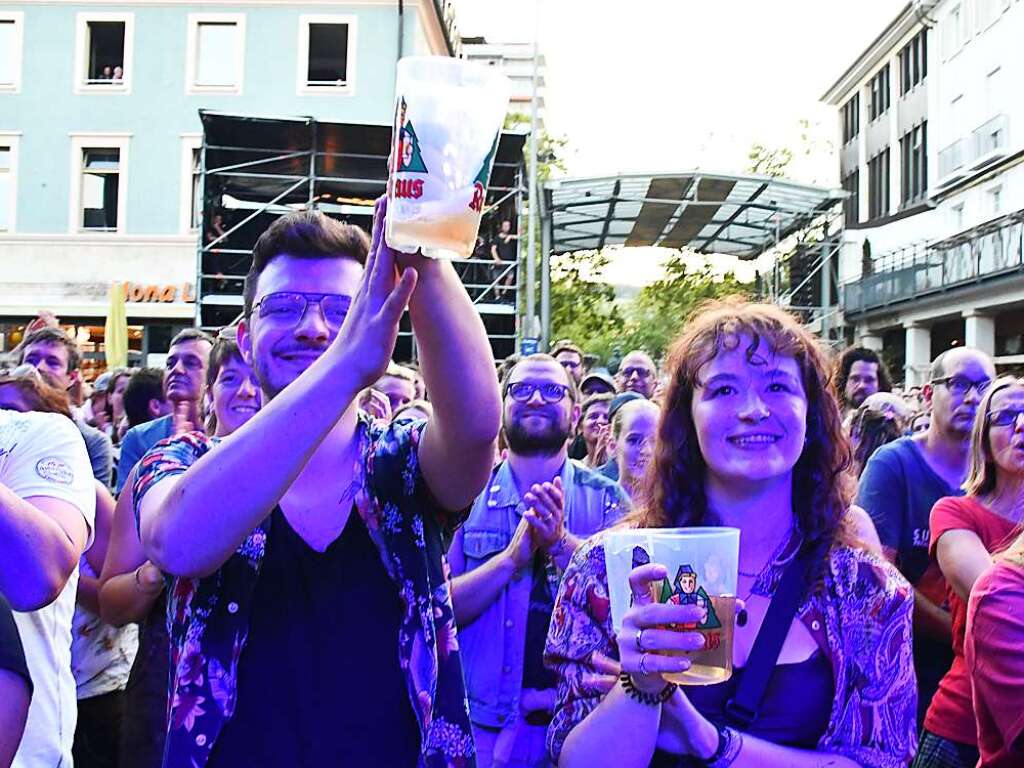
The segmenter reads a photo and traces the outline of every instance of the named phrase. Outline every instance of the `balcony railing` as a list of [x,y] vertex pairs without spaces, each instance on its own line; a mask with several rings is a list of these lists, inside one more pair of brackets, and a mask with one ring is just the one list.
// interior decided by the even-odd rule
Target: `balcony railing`
[[[952,176],[959,170],[969,168],[977,168],[998,157],[1000,152],[1005,151],[1009,145],[1009,121],[1007,115],[1003,114],[994,117],[974,130],[971,135],[957,140],[940,151],[938,156],[939,180],[953,181]],[[965,175],[962,171],[959,176]]]
[[982,159],[1005,149],[1008,145],[1008,119],[1006,115],[999,115],[985,123],[974,131],[972,136],[975,154],[971,162]]
[[939,170],[939,179],[945,178],[964,166],[967,161],[968,147],[969,143],[967,139],[959,139],[940,151],[938,156]]
[[957,287],[994,278],[1011,272],[1024,270],[1024,210],[929,246],[899,260],[887,260],[888,256],[879,257],[873,262],[877,265],[897,263],[899,267],[864,276],[859,281],[845,285],[842,290],[844,313],[849,317]]

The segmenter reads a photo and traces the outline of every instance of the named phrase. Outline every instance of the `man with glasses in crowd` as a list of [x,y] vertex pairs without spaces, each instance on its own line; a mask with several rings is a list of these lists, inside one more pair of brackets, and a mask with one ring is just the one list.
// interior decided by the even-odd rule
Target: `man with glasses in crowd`
[[971,432],[982,395],[995,376],[994,364],[987,354],[975,349],[961,347],[945,351],[934,360],[922,392],[932,417],[928,431],[902,438],[879,448],[868,461],[860,480],[857,503],[872,516],[886,555],[915,587],[914,624],[914,653],[919,689],[919,726],[939,683],[952,662],[951,614],[941,607],[945,599],[945,583],[937,565],[929,559],[929,517],[933,504],[942,497],[963,495],[961,487],[967,475]]
[[616,374],[616,381],[620,392],[630,391],[635,392],[648,399],[652,398],[657,382],[657,369],[650,355],[641,350],[633,350],[624,357]]
[[[377,204],[372,246],[363,231],[311,210],[292,213],[277,219],[257,242],[246,281],[239,347],[261,383],[264,408],[220,445],[200,433],[182,435],[146,455],[133,491],[142,544],[153,563],[177,579],[168,593],[172,658],[165,765],[217,768],[247,765],[362,765],[442,767],[473,764],[473,746],[441,539],[457,523],[489,477],[500,420],[500,395],[485,330],[451,263],[393,251],[383,242],[385,204]],[[403,425],[377,423],[358,410],[358,396],[386,370],[407,307],[434,410],[430,421]]]
[[560,365],[562,365],[574,380],[577,386],[579,386],[583,377],[584,371],[584,355],[581,349],[570,341],[566,339],[558,342],[550,353]]
[[509,456],[493,470],[485,491],[476,500],[466,522],[456,534],[448,555],[453,575],[452,594],[480,768],[495,766],[550,766],[544,739],[555,701],[555,676],[543,666],[542,655],[560,575],[581,540],[617,521],[630,505],[620,486],[567,457],[567,441],[579,410],[577,385],[567,370],[548,354],[535,354],[520,361],[510,372],[504,384],[503,420]]

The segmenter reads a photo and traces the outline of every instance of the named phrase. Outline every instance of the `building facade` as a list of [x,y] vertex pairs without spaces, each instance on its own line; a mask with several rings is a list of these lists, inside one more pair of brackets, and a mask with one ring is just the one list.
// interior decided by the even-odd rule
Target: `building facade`
[[911,2],[822,98],[838,110],[842,186],[850,193],[839,269],[842,313],[850,341],[881,350],[908,385],[926,381],[929,362],[943,350],[959,345],[975,346],[993,355],[1003,371],[1024,365],[1024,264],[1021,245],[1024,228],[1024,103],[1020,88],[1024,72],[1020,41],[1024,35],[1024,3],[1019,0],[929,0]]
[[193,324],[199,209],[200,109],[260,115],[310,115],[319,119],[388,125],[392,120],[396,63],[402,55],[458,55],[459,42],[451,3],[434,0],[356,0],[350,3],[280,0],[228,0],[216,3],[158,0],[118,3],[4,1],[0,8],[0,352],[18,343],[25,322],[42,310],[53,311],[85,345],[88,359],[100,359],[110,283],[124,284],[133,358],[138,363],[162,352],[176,329]]
[[[465,60],[499,68],[509,79],[511,87],[509,110],[509,127],[529,128],[532,110],[534,67],[534,44],[526,42],[488,42],[484,37],[463,37],[460,53]],[[545,61],[542,53],[538,53],[537,70],[538,129],[543,133],[544,125]]]

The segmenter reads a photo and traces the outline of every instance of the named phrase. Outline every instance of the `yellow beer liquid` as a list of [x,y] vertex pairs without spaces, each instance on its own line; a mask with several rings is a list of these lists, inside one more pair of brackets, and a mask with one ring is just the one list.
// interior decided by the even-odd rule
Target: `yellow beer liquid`
[[470,257],[474,247],[481,214],[468,210],[464,213],[441,216],[434,219],[419,219],[397,220],[392,223],[393,238],[389,239],[389,244],[393,240],[396,247],[414,251],[419,247],[451,251],[463,257]]
[[684,685],[710,685],[726,681],[731,677],[733,665],[732,660],[732,651],[735,621],[735,597],[709,597],[722,627],[710,630],[679,630],[683,631],[698,631],[705,635],[705,649],[675,654],[688,656],[692,661],[691,667],[683,673],[663,673],[664,680]]

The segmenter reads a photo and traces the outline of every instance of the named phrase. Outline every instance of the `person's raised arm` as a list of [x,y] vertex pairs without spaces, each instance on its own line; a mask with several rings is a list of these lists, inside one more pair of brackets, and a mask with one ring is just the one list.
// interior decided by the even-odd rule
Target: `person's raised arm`
[[423,474],[436,500],[447,510],[461,510],[470,504],[484,486],[493,464],[494,447],[501,421],[501,399],[490,346],[482,321],[450,262],[399,254],[399,263],[415,265],[419,275],[418,285],[409,303],[410,315],[420,357],[420,365],[433,408],[433,415],[425,431],[419,454]]
[[164,587],[163,575],[147,560],[139,538],[131,502],[132,496],[130,490],[135,483],[136,469],[133,469],[125,480],[129,492],[123,493],[115,506],[109,543],[100,578],[99,599],[100,614],[105,623],[118,627],[133,622],[143,622]]
[[99,600],[100,578],[110,539],[114,513],[115,501],[109,490],[99,480],[95,482],[96,495],[95,534],[93,543],[85,553],[85,558],[95,576],[89,574],[84,570],[80,572],[77,596],[77,601],[94,614],[100,614]]
[[935,547],[936,558],[944,577],[959,597],[966,602],[969,598],[971,589],[977,579],[992,563],[992,559],[980,538],[971,530],[948,530],[940,536]]
[[322,441],[347,412],[362,390],[380,378],[394,349],[400,319],[416,285],[417,272],[408,268],[397,280],[394,253],[383,245],[383,206],[378,202],[373,241],[360,289],[335,340],[313,364],[231,436],[229,449],[209,451],[186,471],[144,487],[136,503],[142,544],[150,560],[165,572],[182,577],[202,577],[212,573],[225,563],[243,540],[278,503]]
[[529,522],[524,516],[520,521],[508,546],[478,567],[467,572],[463,545],[464,529],[460,528],[456,533],[448,553],[448,558],[452,571],[451,592],[454,616],[458,627],[464,627],[471,623],[492,605],[515,574],[531,565],[536,547]]

